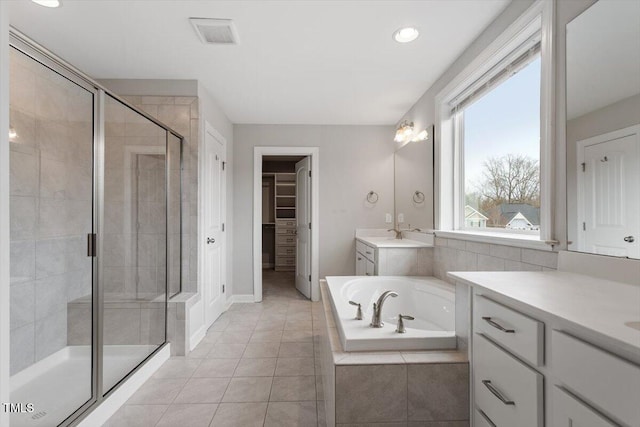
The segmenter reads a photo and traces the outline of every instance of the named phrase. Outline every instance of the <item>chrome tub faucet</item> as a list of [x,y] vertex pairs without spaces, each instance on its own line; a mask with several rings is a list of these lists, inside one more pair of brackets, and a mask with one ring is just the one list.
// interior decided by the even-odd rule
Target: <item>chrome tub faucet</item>
[[384,324],[381,319],[382,309],[383,305],[385,301],[389,296],[393,297],[397,297],[399,295],[394,291],[390,290],[382,293],[378,299],[377,302],[373,304],[373,311],[372,320],[370,326],[374,328],[380,328],[384,326]]

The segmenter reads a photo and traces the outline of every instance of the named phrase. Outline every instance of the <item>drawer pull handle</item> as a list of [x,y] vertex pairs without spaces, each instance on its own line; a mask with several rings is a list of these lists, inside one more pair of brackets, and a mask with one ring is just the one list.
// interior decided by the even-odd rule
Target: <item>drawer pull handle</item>
[[478,410],[478,411],[480,414],[491,427],[497,427],[495,423],[491,420],[485,412],[479,409]]
[[500,400],[503,404],[508,405],[515,405],[515,402],[507,399],[491,384],[491,381],[487,380],[482,380],[482,382],[489,391]]
[[366,255],[367,254],[371,255],[373,253],[369,251],[366,251]]
[[504,328],[503,326],[496,322],[490,317],[482,317],[482,319],[486,321],[488,324],[501,331],[505,333],[515,333],[515,330],[511,329]]

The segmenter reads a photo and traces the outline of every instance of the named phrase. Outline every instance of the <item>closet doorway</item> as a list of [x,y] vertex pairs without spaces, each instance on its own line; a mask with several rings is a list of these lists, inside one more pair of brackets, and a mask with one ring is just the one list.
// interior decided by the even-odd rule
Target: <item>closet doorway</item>
[[315,299],[319,298],[317,264],[317,174],[314,166],[317,162],[317,148],[256,147],[254,192],[254,299],[257,303],[262,300],[262,295],[285,296],[297,296],[302,299]]
[[310,161],[308,156],[263,156],[262,168],[262,283],[263,295],[300,296],[310,299],[310,283],[311,279],[308,256],[309,232],[309,201]]

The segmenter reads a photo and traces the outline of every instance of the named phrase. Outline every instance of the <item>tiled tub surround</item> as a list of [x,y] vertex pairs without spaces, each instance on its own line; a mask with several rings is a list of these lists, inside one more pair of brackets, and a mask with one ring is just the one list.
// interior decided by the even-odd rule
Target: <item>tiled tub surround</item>
[[[10,371],[12,375],[67,346],[67,302],[91,293],[91,260],[86,255],[86,234],[91,232],[92,208],[92,173],[93,109],[91,96],[68,81],[12,49],[10,63],[11,77],[10,89],[11,93],[10,120],[18,136],[10,142],[11,288],[11,358]],[[91,323],[91,316],[82,320],[86,323]]]
[[321,303],[313,304],[313,317],[318,320],[316,333],[320,342],[321,356],[320,356],[326,413],[327,426],[368,425],[452,427],[469,427],[469,367],[466,353],[458,351],[438,351],[343,352],[334,320],[326,281],[321,281]]

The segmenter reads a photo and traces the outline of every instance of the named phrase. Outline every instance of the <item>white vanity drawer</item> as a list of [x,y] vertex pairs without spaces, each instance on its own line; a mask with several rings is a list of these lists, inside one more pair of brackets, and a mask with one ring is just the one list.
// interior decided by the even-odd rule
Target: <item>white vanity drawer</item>
[[508,349],[518,356],[536,366],[542,366],[544,362],[544,324],[484,297],[476,294],[474,302],[474,330],[492,338],[495,342]]
[[553,329],[551,340],[551,357],[550,362],[556,376],[565,387],[604,413],[626,425],[634,427],[640,427],[640,367],[564,333]]
[[601,427],[615,427],[617,426],[606,419],[589,407],[556,386],[553,391],[552,406],[553,415],[552,416],[552,427],[574,427],[578,426]]
[[491,420],[489,418],[480,408],[477,408],[474,416],[474,420],[473,426],[476,427],[497,427],[495,423]]
[[371,247],[359,241],[356,241],[356,251],[360,253],[365,256],[368,260],[374,261],[374,256],[375,252],[374,248]]
[[475,333],[473,341],[474,395],[476,408],[480,408],[496,426],[513,427],[541,427],[543,423],[543,376],[539,373],[519,361],[481,335]]
[[296,241],[296,236],[286,235],[279,235],[277,236],[276,237],[276,245],[280,246],[283,245],[295,245]]

